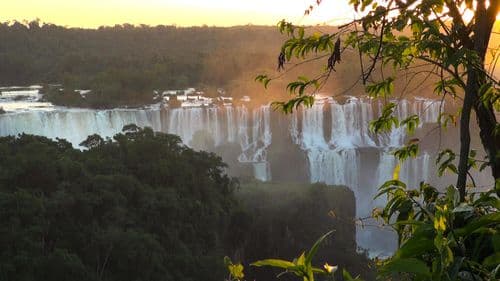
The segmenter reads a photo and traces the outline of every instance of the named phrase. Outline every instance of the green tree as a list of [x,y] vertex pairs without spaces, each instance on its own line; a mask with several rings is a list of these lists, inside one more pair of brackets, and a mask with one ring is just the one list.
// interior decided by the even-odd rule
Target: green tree
[[[385,279],[438,280],[498,280],[500,268],[500,235],[499,199],[500,191],[500,126],[495,114],[500,108],[499,82],[492,73],[495,65],[488,67],[486,59],[495,20],[500,8],[500,1],[444,0],[349,0],[354,9],[361,14],[360,18],[341,26],[333,33],[311,33],[307,28],[282,21],[278,24],[279,30],[289,37],[282,46],[278,59],[278,69],[282,70],[292,64],[296,66],[308,61],[325,58],[325,70],[312,79],[301,77],[289,83],[287,89],[295,96],[291,99],[273,104],[287,114],[302,105],[311,106],[314,102],[314,96],[340,65],[342,53],[349,48],[359,52],[360,79],[370,97],[383,99],[385,106],[379,118],[373,120],[370,127],[375,133],[390,131],[394,126],[405,126],[411,133],[419,123],[419,116],[411,116],[404,120],[399,120],[394,115],[397,103],[386,101],[395,98],[395,84],[402,73],[413,68],[428,67],[425,71],[435,78],[435,94],[442,99],[450,96],[461,103],[460,117],[460,150],[458,154],[449,149],[442,150],[437,159],[439,175],[448,170],[457,174],[456,187],[452,185],[443,191],[423,182],[416,188],[399,181],[399,165],[395,170],[393,179],[381,186],[378,196],[387,196],[388,202],[383,210],[374,210],[374,216],[382,218],[387,224],[393,227],[399,238],[399,248],[393,256],[379,263],[379,276]],[[467,179],[472,168],[479,166],[479,162],[483,162],[482,168],[490,167],[495,183],[484,192],[475,190],[470,192],[466,189]],[[476,152],[470,148],[471,138],[470,126],[473,111],[477,119],[479,134],[486,156],[485,161],[476,159]],[[395,156],[402,161],[418,154],[418,140],[411,140],[408,145],[395,151]],[[256,79],[266,86],[277,77],[259,75]],[[440,126],[446,126],[450,115],[442,113],[437,121]],[[492,53],[492,63],[496,63],[498,54],[495,49]],[[306,10],[306,15],[315,9],[315,5]],[[454,163],[458,156],[458,166]]]
[[109,280],[222,280],[223,268],[219,258],[225,247],[223,243],[228,232],[233,210],[237,203],[233,196],[236,182],[225,174],[225,164],[214,154],[193,151],[182,144],[179,137],[129,125],[112,140],[93,135],[81,144],[89,149],[82,151],[75,149],[65,140],[52,141],[46,138],[28,135],[0,138],[0,220],[0,280]]

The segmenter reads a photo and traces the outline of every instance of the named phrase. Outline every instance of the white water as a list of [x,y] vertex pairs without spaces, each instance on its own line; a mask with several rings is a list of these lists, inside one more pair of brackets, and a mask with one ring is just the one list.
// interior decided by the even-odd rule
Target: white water
[[206,131],[213,138],[215,145],[220,145],[225,140],[222,130],[221,125],[218,119],[217,108],[191,108],[187,109],[181,108],[177,108],[168,111],[168,121],[167,132],[173,134],[180,136],[184,143],[190,145],[196,132],[201,131]]
[[253,165],[255,179],[266,181],[271,180],[271,175],[269,166],[267,162],[267,150],[272,141],[270,113],[270,106],[262,106],[252,110],[244,106],[232,107],[229,106],[220,108],[180,108],[167,110],[167,115],[168,125],[166,131],[169,133],[179,135],[185,144],[191,145],[193,138],[197,132],[203,132],[212,138],[215,146],[230,143],[237,143],[241,148],[241,153],[238,158],[239,163],[248,163]]
[[369,122],[374,119],[373,109],[371,103],[368,101],[360,99],[351,100],[344,104],[340,104],[336,102],[331,102],[331,117],[332,129],[330,141],[329,143],[334,146],[340,148],[368,147],[377,146],[369,133]]
[[[321,103],[300,111],[292,116],[290,126],[290,132],[293,142],[299,145],[307,154],[309,162],[310,176],[312,182],[320,181],[329,184],[347,185],[355,189],[358,185],[359,179],[363,175],[359,170],[360,158],[359,149],[372,148],[380,150],[381,154],[376,176],[379,183],[386,176],[391,176],[395,165],[394,157],[386,152],[391,149],[403,146],[409,137],[405,128],[399,128],[390,135],[375,136],[369,132],[369,122],[375,118],[371,102],[360,100],[350,101],[344,104],[333,102],[329,104],[331,110],[326,110],[326,104]],[[401,109],[396,110],[396,115],[401,120],[413,114],[421,116],[421,124],[435,123],[439,114],[439,103],[424,100],[418,100],[412,103],[405,101],[401,101]],[[421,181],[420,176],[427,180],[429,174],[428,169],[430,159],[429,155],[424,153],[421,157],[405,162],[402,168],[403,178],[411,183],[415,183]],[[325,114],[330,114],[331,120],[331,133],[328,141],[324,131],[325,122],[324,118]]]
[[16,135],[22,133],[26,133],[40,135],[55,139],[56,138],[63,138],[77,146],[91,134],[98,134],[103,137],[111,137],[120,131],[127,124],[135,124],[139,126],[149,126],[156,130],[161,130],[161,124],[159,111],[145,110],[105,110],[101,111],[89,110],[54,110],[52,111],[33,111],[0,115],[0,135],[4,136],[9,135]]

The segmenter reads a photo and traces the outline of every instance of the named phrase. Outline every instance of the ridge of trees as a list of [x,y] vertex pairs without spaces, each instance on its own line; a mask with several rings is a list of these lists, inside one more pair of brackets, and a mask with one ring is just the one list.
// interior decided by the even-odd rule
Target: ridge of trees
[[[280,45],[280,38],[276,36],[272,27],[258,26],[244,26],[227,28],[211,27],[140,26],[126,24],[94,29],[69,28],[33,21],[25,24],[18,22],[5,22],[0,24],[0,86],[26,85],[38,83],[49,84],[62,84],[65,89],[65,98],[52,97],[55,102],[94,107],[110,107],[124,105],[138,105],[153,102],[153,90],[180,89],[195,87],[205,90],[209,94],[214,94],[219,87],[234,88],[233,94],[237,96],[248,95],[245,90],[251,78],[258,72],[273,66],[269,62]],[[73,89],[91,89],[94,93],[88,96],[89,102],[80,99]]]
[[[252,80],[258,73],[274,71],[275,67],[275,55],[280,49],[281,43],[286,37],[275,33],[276,28],[269,26],[202,27],[148,26],[144,25],[136,26],[128,24],[92,29],[70,28],[33,21],[28,23],[12,22],[0,23],[0,85],[5,86],[37,84],[61,84],[64,90],[60,91],[55,87],[47,87],[44,91],[48,100],[58,105],[98,108],[108,108],[120,106],[138,106],[153,102],[153,90],[178,89],[193,87],[203,90],[210,96],[215,95],[217,88],[223,87],[229,95],[237,98],[247,95],[257,102],[266,103],[270,101],[286,98],[288,94],[284,89],[287,79],[299,75],[304,69],[310,72],[319,71],[324,67],[319,59],[285,74],[270,85],[266,94],[262,95],[262,88]],[[356,95],[363,94],[363,87],[349,87],[357,79],[358,65],[351,64],[339,70],[323,89],[327,93]],[[92,89],[92,93],[83,98],[74,89]],[[327,32],[337,29],[329,25],[314,28]],[[356,53],[344,53],[344,59],[357,59]]]

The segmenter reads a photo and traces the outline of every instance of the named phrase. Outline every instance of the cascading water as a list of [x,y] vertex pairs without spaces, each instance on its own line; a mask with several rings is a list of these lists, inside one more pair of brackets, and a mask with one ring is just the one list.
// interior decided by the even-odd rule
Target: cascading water
[[369,133],[369,122],[374,119],[372,106],[370,102],[362,99],[351,98],[344,105],[334,101],[330,103],[332,123],[330,144],[338,148],[372,147],[376,145]]
[[168,111],[168,120],[167,133],[174,134],[180,136],[183,142],[188,145],[191,145],[196,132],[205,132],[210,135],[215,145],[219,145],[225,142],[227,135],[223,134],[221,125],[218,117],[219,113],[217,108],[192,108],[188,109],[182,108],[176,108]]
[[[309,109],[303,110],[298,114],[301,114],[302,126],[302,131],[298,133],[298,117],[296,113],[292,118],[291,125],[291,133],[293,141],[301,147],[306,152],[309,163],[309,171],[311,182],[323,182],[327,184],[334,184],[351,186],[355,183],[357,187],[356,175],[358,172],[358,158],[352,144],[348,142],[352,128],[352,118],[346,118],[343,113],[352,111],[342,110],[341,106],[336,105],[332,111],[332,120],[337,116],[342,119],[338,123],[334,122],[331,124],[340,124],[332,129],[332,135],[331,140],[327,142],[324,135],[324,103],[317,103]],[[334,144],[343,144],[343,146],[337,146]],[[345,121],[349,119],[349,124]]]
[[149,110],[126,110],[122,109],[97,111],[93,110],[84,110],[67,109],[63,110],[43,111],[32,111],[9,114],[4,114],[0,116],[0,135],[4,136],[9,135],[16,135],[22,133],[26,133],[40,135],[52,138],[64,138],[76,146],[91,134],[100,134],[103,138],[111,137],[120,131],[127,124],[135,124],[139,126],[147,126],[151,127],[155,130],[161,130],[161,123],[159,111]]
[[168,121],[167,132],[173,134],[179,135],[185,144],[191,145],[194,136],[198,132],[204,132],[209,135],[213,140],[216,147],[226,143],[238,143],[241,148],[241,153],[238,158],[238,162],[252,164],[254,168],[254,174],[257,179],[265,181],[271,179],[271,175],[267,159],[267,148],[271,145],[272,137],[270,126],[270,110],[269,106],[262,106],[252,110],[242,106],[235,107],[227,106],[222,108],[179,108],[168,110]]
[[[362,206],[357,209],[359,213],[362,217],[366,217],[374,208],[383,208],[387,201],[385,197],[379,197],[374,199],[378,192],[378,187],[382,186],[386,181],[393,179],[395,169],[398,163],[398,161],[390,151],[383,149],[379,151],[379,162],[376,173],[376,184],[368,187],[358,200],[364,202]],[[378,222],[373,219],[366,219],[364,224],[372,226],[372,228],[366,227],[366,231],[357,231],[357,238],[358,244],[361,248],[370,249],[370,255],[375,256],[385,256],[394,251],[397,247],[397,236],[387,227],[380,227]],[[431,157],[427,151],[415,158],[408,159],[402,163],[401,162],[398,176],[400,181],[408,184],[408,188],[418,188],[418,184],[422,181],[429,182],[431,172],[434,168],[430,162]],[[377,228],[373,229],[374,224]]]
[[[267,181],[271,179],[271,173],[269,165],[267,161],[267,148],[271,145],[272,137],[270,127],[270,111],[269,106],[263,106],[252,111],[252,115],[251,122],[249,122],[249,110],[245,107],[236,107],[237,138],[241,147],[242,151],[237,160],[242,163],[252,163],[255,177],[260,180]],[[231,131],[236,131],[232,128]]]

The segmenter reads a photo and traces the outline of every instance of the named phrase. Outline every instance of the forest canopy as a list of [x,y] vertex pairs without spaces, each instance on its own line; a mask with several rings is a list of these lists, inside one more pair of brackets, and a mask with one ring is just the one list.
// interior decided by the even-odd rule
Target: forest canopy
[[[285,74],[265,91],[253,80],[258,74],[276,70],[275,62],[285,36],[278,34],[274,26],[197,27],[155,26],[125,24],[94,29],[70,28],[33,21],[28,23],[12,22],[0,23],[0,86],[20,86],[39,83],[63,85],[64,91],[46,89],[47,97],[56,104],[82,107],[105,108],[143,105],[153,102],[153,91],[180,89],[195,87],[212,96],[216,94],[218,88],[224,88],[228,94],[234,97],[251,96],[252,100],[267,102],[288,97],[285,88],[287,81],[305,73],[315,73],[323,68],[322,63],[312,63]],[[354,64],[339,70],[324,90],[331,93],[361,94],[364,88],[351,89],[348,85],[357,80],[358,66]],[[83,100],[74,89],[89,89],[93,92]],[[335,27],[324,26],[313,29],[324,32],[333,31]],[[356,59],[357,53],[345,52],[344,58]]]
[[205,90],[209,94],[215,93],[218,87],[242,88],[241,84],[248,84],[256,74],[268,67],[274,68],[274,58],[279,49],[280,37],[276,36],[274,27],[246,26],[228,28],[212,27],[198,27],[184,28],[173,26],[136,26],[127,24],[93,29],[69,28],[34,21],[29,23],[0,23],[0,86],[25,85],[40,83],[62,84],[67,92],[71,92],[75,89],[91,89],[97,97],[91,107],[110,107],[120,105],[133,105],[153,102],[153,90],[180,89],[195,87]]
[[0,229],[0,280],[121,280],[220,280],[223,273],[221,263],[222,245],[228,230],[231,214],[236,202],[232,195],[237,183],[224,174],[225,165],[216,155],[203,152],[196,152],[182,145],[179,137],[128,126],[124,132],[115,136],[113,140],[104,140],[94,134],[84,144],[90,148],[80,152],[64,140],[53,141],[43,137],[27,135],[0,138],[0,218],[2,222]]
[[[354,194],[346,187],[333,188],[322,184],[266,184],[258,182],[245,182],[241,184],[226,175],[224,163],[215,154],[195,151],[181,144],[179,137],[129,125],[112,139],[104,139],[97,135],[91,135],[81,144],[86,150],[73,149],[65,140],[52,140],[39,136],[23,135],[0,138],[0,240],[0,280],[47,281],[70,280],[74,281],[181,280],[224,280],[223,255],[229,255],[250,262],[270,254],[291,257],[325,229],[336,228],[336,239],[320,255],[325,260],[332,251],[337,263],[366,276],[373,276],[365,256],[356,252],[354,222],[355,209]],[[259,276],[258,280],[270,280],[277,274],[273,271],[263,272],[248,272]],[[285,233],[289,239],[276,243]],[[333,209],[336,213],[335,217],[328,215]]]

